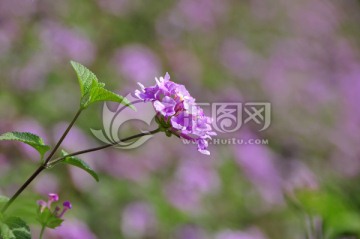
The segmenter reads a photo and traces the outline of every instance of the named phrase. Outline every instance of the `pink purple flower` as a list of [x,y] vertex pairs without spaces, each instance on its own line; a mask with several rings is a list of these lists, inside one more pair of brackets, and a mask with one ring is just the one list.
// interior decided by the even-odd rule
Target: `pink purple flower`
[[[51,211],[53,203],[59,201],[59,197],[58,194],[54,193],[49,193],[48,196],[48,200],[47,202],[43,200],[38,200],[37,203],[39,205],[39,209],[40,213],[43,213],[46,208],[47,208]],[[71,205],[70,201],[66,201],[63,203],[63,207],[61,211],[61,208],[58,206],[56,206],[54,210],[52,212],[54,216],[61,219],[66,212],[67,211],[72,208],[72,203]]]
[[57,194],[53,193],[50,193],[48,194],[49,202],[57,202],[59,200],[59,196]]
[[165,77],[156,78],[156,85],[148,87],[145,87],[139,83],[141,90],[136,90],[135,95],[146,102],[152,102],[153,105],[157,113],[156,120],[161,127],[162,130],[169,136],[173,134],[180,138],[192,141],[197,143],[199,153],[200,152],[208,155],[211,153],[207,150],[208,144],[207,140],[212,138],[210,137],[217,134],[212,131],[211,123],[212,119],[206,116],[201,108],[196,104],[194,99],[187,90],[184,85],[176,84],[170,80],[170,75],[166,73]]

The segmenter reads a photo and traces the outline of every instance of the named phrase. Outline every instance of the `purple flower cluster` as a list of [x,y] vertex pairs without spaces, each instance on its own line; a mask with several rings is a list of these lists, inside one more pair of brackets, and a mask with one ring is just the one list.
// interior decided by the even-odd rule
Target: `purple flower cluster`
[[157,121],[161,127],[166,133],[169,136],[173,134],[181,138],[192,141],[197,143],[199,152],[209,155],[211,153],[207,150],[208,144],[207,140],[212,138],[210,137],[217,134],[212,131],[211,123],[212,119],[204,114],[203,110],[195,103],[195,99],[191,96],[184,86],[173,82],[170,80],[170,76],[167,72],[164,77],[156,78],[156,85],[145,88],[142,84],[139,83],[141,90],[135,90],[135,95],[140,99],[144,100],[144,102],[152,102],[153,105],[157,113],[156,118]]
[[[40,207],[40,213],[43,213],[46,207],[47,208],[51,211],[51,207],[52,203],[56,202],[59,200],[59,196],[57,194],[53,193],[49,193],[48,196],[48,201],[46,202],[42,200],[37,201],[37,203]],[[72,208],[72,206],[70,202],[69,201],[65,201],[63,204],[63,206],[62,211],[60,207],[56,206],[53,212],[53,215],[58,218],[62,218],[66,211]]]

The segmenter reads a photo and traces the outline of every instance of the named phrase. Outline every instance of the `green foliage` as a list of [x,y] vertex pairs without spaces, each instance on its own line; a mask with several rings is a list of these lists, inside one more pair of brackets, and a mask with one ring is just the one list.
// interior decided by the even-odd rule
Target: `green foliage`
[[81,94],[81,100],[80,105],[82,109],[87,108],[91,104],[100,101],[111,101],[120,103],[135,109],[126,98],[117,94],[112,92],[105,89],[105,84],[98,81],[96,75],[84,66],[77,62],[71,61],[71,65],[72,65],[77,75],[80,86]]
[[[65,159],[61,161],[62,163],[69,164],[73,166],[75,166],[84,170],[88,173],[98,182],[99,180],[99,178],[96,172],[86,163],[82,160],[76,157],[72,156],[68,157],[65,158]],[[69,154],[63,150],[62,151],[62,155],[63,157]]]
[[49,146],[44,144],[43,139],[36,135],[28,132],[8,132],[1,135],[0,136],[0,140],[13,140],[22,142],[27,144],[31,146],[39,152],[41,156],[42,159],[44,155],[50,148]]
[[302,206],[306,212],[312,215],[321,216],[324,222],[324,227],[326,235],[330,238],[336,238],[341,235],[348,234],[360,236],[360,216],[350,204],[339,195],[335,193],[326,192],[310,191],[303,191],[298,193],[298,198]]
[[0,194],[0,208],[2,208],[9,200],[10,199],[4,196],[1,196]]
[[21,219],[17,217],[10,217],[0,222],[0,238],[3,239],[31,239],[31,235],[29,226]]
[[[9,200],[9,198],[0,195],[0,210],[2,209]],[[0,222],[2,221],[3,217],[2,213],[0,211]]]
[[63,219],[58,218],[53,212],[51,212],[49,208],[45,207],[43,211],[39,211],[37,219],[41,224],[44,227],[54,229],[58,227],[62,224],[63,220]]

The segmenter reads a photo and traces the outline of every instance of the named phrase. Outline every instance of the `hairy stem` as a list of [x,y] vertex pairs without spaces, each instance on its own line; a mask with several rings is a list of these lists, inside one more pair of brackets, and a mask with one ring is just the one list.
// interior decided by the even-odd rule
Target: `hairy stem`
[[13,202],[22,192],[41,172],[45,169],[47,169],[43,166],[45,165],[41,165],[27,180],[17,191],[11,198],[4,206],[1,211],[1,213],[4,213]]
[[124,142],[137,138],[148,135],[151,135],[161,131],[160,128],[159,128],[152,131],[141,133],[131,136],[125,138],[120,140],[117,142],[112,143],[97,147],[84,150],[72,153],[62,157],[57,158],[51,161],[48,166],[51,167],[68,157],[79,155],[91,152],[97,151],[114,146],[122,142]]
[[56,145],[51,152],[44,162],[43,166],[47,166],[47,164],[51,159],[56,152],[67,135],[77,119],[81,113],[83,109],[79,109],[75,116],[63,134],[59,140]]

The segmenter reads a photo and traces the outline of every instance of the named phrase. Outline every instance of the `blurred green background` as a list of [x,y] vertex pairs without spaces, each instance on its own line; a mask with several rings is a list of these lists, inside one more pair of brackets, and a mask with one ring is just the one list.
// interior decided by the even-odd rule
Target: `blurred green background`
[[[34,181],[15,206],[29,216],[36,208],[36,199],[46,199],[48,192],[57,192],[62,200],[70,200],[74,207],[67,215],[63,226],[55,230],[48,230],[45,238],[63,239],[124,238],[233,239],[360,238],[360,188],[358,184],[360,168],[359,132],[360,126],[360,63],[359,54],[360,28],[359,1],[286,0],[181,0],[175,1],[103,0],[86,1],[0,0],[0,133],[11,131],[29,131],[43,137],[48,144],[54,145],[77,110],[80,94],[75,74],[69,65],[70,60],[78,61],[92,70],[107,87],[122,95],[134,92],[139,81],[146,86],[155,84],[154,78],[169,72],[173,81],[185,85],[199,102],[271,102],[271,126],[260,132],[256,124],[243,124],[240,130],[219,134],[218,138],[265,139],[269,143],[256,145],[223,144],[210,146],[211,156],[200,155],[194,145],[184,145],[179,139],[158,135],[137,149],[129,150],[109,149],[80,157],[98,171],[101,179],[98,184],[88,175],[79,169],[60,166],[47,171]],[[11,196],[38,165],[37,154],[31,149],[17,143],[0,143],[0,195]],[[62,146],[69,152],[104,144],[91,134],[90,129],[102,129],[102,104],[98,103],[83,113]],[[34,224],[32,232],[36,239],[40,228]],[[119,131],[122,136],[130,135],[133,131],[126,129]]]

